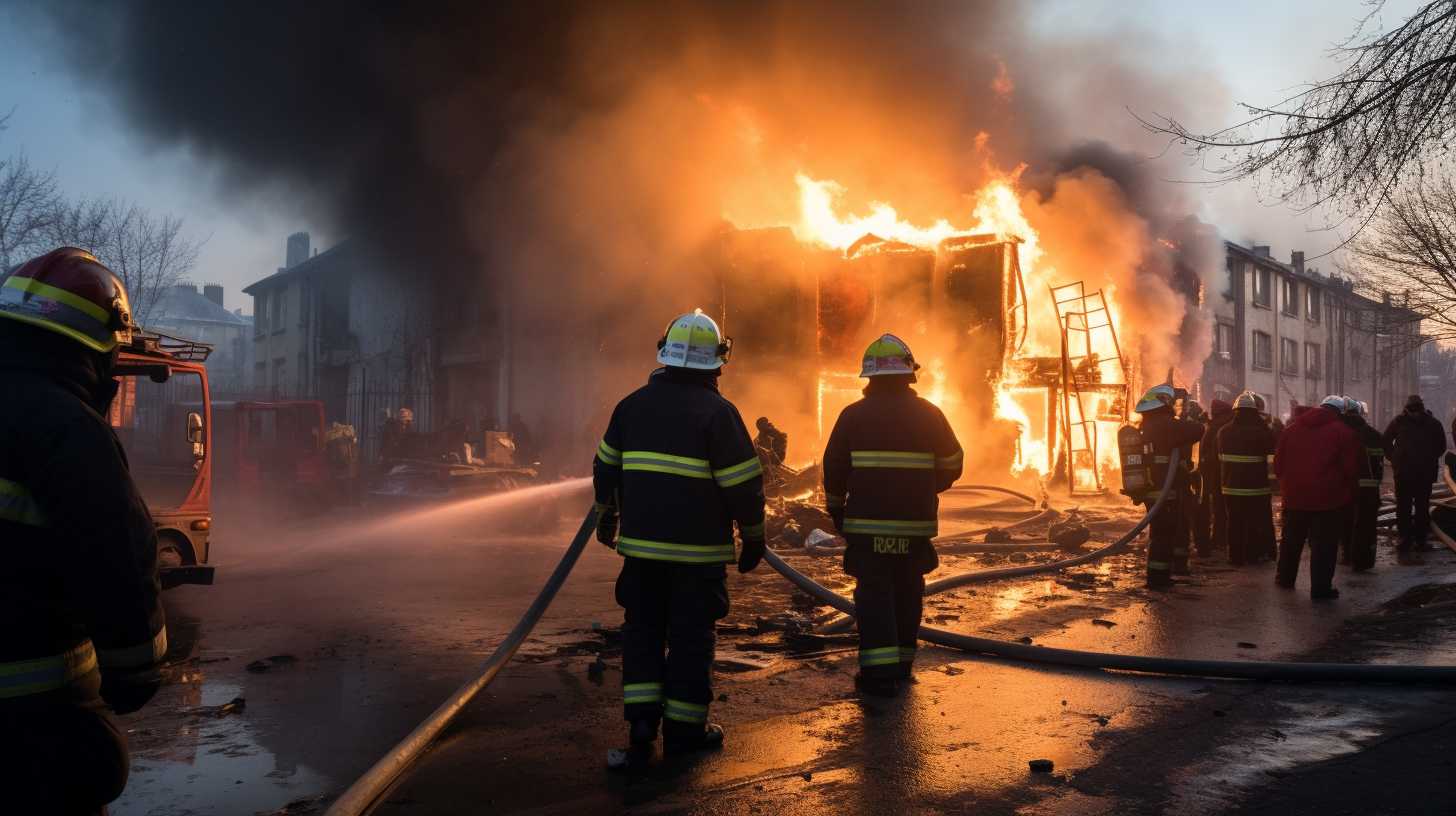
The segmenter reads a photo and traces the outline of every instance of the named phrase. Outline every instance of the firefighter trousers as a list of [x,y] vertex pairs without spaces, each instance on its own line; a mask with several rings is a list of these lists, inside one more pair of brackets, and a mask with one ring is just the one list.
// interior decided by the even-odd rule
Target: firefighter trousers
[[1174,550],[1180,533],[1181,521],[1183,517],[1179,492],[1174,492],[1152,518],[1149,525],[1149,538],[1147,568],[1147,584],[1154,587],[1171,585],[1174,566]]
[[1188,487],[1176,488],[1177,506],[1177,527],[1171,557],[1173,574],[1182,575],[1189,575],[1189,557],[1196,524],[1197,506],[1197,498]]
[[859,638],[859,672],[867,679],[903,679],[911,677],[923,609],[924,575],[936,566],[934,551],[927,538],[878,537],[853,535],[848,538],[844,562],[846,572],[856,578],[854,597]]
[[616,600],[626,613],[622,632],[624,716],[628,721],[666,719],[668,730],[695,731],[706,725],[712,696],[711,679],[715,648],[715,622],[729,614],[725,567],[721,564],[703,565],[673,563],[626,557],[616,584]]
[[7,803],[3,812],[76,816],[105,813],[105,806],[122,794],[130,770],[126,741],[98,698],[90,705],[19,698],[0,702],[0,785]]
[[1310,544],[1310,571],[1311,593],[1318,594],[1331,589],[1335,570],[1340,537],[1340,526],[1346,516],[1341,508],[1326,510],[1296,510],[1286,507],[1283,511],[1283,535],[1279,551],[1277,579],[1282,585],[1293,586],[1296,580],[1305,543]]
[[1222,502],[1226,509],[1226,532],[1229,563],[1238,566],[1254,562],[1268,550],[1273,534],[1271,496],[1222,496]]
[[1193,495],[1194,513],[1194,533],[1193,537],[1196,553],[1201,557],[1207,557],[1212,554],[1214,547],[1214,537],[1210,528],[1213,521],[1213,496],[1207,490],[1201,490]]
[[1356,500],[1349,507],[1347,522],[1341,526],[1341,554],[1354,571],[1362,571],[1374,568],[1376,556],[1377,532],[1376,523],[1380,505],[1379,489],[1362,487],[1358,491]]
[[1211,537],[1210,548],[1212,553],[1222,553],[1229,554],[1229,511],[1226,499],[1219,486],[1215,486],[1209,499],[1211,522]]
[[1400,541],[1399,548],[1405,550],[1415,547],[1424,547],[1428,536],[1430,523],[1429,510],[1432,482],[1430,478],[1402,476],[1397,474],[1395,482],[1397,525]]

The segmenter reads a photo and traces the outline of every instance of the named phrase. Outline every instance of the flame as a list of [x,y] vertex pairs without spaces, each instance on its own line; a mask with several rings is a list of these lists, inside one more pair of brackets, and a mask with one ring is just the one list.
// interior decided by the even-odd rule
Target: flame
[[[960,235],[989,234],[1017,243],[1019,267],[1025,296],[1026,336],[1015,357],[1060,360],[1063,353],[1061,315],[1051,297],[1051,288],[1075,281],[1097,270],[1080,270],[1064,276],[1044,253],[1037,231],[1027,217],[1017,185],[1023,166],[1010,173],[997,173],[974,194],[971,224],[957,225],[945,217],[925,226],[909,223],[887,202],[873,202],[865,214],[841,215],[835,208],[846,191],[840,184],[799,173],[795,178],[799,193],[799,216],[792,228],[798,240],[843,251],[867,234],[933,251],[945,239]],[[1018,439],[1011,474],[1041,479],[1049,475],[1064,451],[1070,427],[1082,466],[1071,469],[1075,488],[1094,488],[1100,474],[1105,487],[1119,467],[1115,435],[1123,420],[1102,394],[1084,394],[1085,405],[1074,397],[1063,402],[1058,392],[1027,379],[1031,367],[1007,364],[999,381],[994,383],[994,417],[1016,426]],[[950,349],[931,349],[933,356],[920,352],[918,356],[929,360],[920,385],[926,398],[940,406],[955,426],[960,406],[942,355]],[[1120,350],[1112,340],[1112,334],[1104,329],[1089,332],[1090,339],[1072,354],[1090,368],[1102,382],[1115,382],[1123,370],[1107,367],[1107,361],[1120,360]],[[1121,332],[1114,288],[1103,281],[1101,287],[1110,326]],[[838,390],[821,377],[819,398],[822,403],[828,391]],[[1083,452],[1089,443],[1095,447],[1095,460]],[[1096,357],[1088,362],[1087,345]]]

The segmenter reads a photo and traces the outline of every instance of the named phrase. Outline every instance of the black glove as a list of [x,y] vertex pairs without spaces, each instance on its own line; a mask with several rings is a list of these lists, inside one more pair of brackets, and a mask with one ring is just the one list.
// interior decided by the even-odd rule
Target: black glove
[[757,567],[764,556],[766,547],[764,539],[743,539],[738,564],[738,572],[743,573],[748,573]]
[[597,539],[610,548],[614,549],[618,531],[619,521],[619,516],[615,508],[599,506],[597,510],[598,514],[597,525]]
[[162,681],[160,672],[156,669],[134,670],[106,669],[102,671],[102,680],[100,692],[103,699],[116,714],[129,714],[141,709],[152,697],[160,687]]

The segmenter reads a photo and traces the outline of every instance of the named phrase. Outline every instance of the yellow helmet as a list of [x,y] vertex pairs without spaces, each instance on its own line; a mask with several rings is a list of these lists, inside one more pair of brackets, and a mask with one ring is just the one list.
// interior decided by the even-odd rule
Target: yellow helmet
[[878,376],[899,375],[913,375],[920,367],[915,361],[907,344],[895,335],[886,333],[882,335],[869,345],[865,352],[860,377],[870,378]]
[[692,312],[682,315],[671,322],[658,342],[657,363],[667,366],[704,370],[715,370],[720,368],[728,361],[732,346],[731,338],[725,338],[716,322],[700,309],[696,309]]

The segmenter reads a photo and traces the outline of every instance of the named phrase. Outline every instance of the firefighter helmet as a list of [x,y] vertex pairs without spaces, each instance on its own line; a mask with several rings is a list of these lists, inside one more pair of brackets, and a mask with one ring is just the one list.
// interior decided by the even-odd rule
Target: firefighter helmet
[[134,324],[127,293],[120,279],[89,252],[73,247],[61,247],[27,262],[0,277],[0,316],[33,325],[65,336],[97,352],[108,353],[119,344],[130,343]]
[[1172,386],[1164,384],[1155,386],[1147,391],[1138,402],[1134,410],[1138,413],[1146,413],[1160,408],[1171,407],[1176,399],[1176,393]]
[[1234,409],[1248,409],[1261,410],[1260,401],[1257,394],[1250,391],[1244,391],[1234,400]]
[[724,337],[717,323],[700,309],[696,309],[692,312],[682,315],[671,322],[658,342],[657,362],[666,366],[705,370],[715,370],[720,368],[728,361],[732,346],[731,338]]
[[920,367],[915,361],[912,353],[907,344],[895,335],[886,333],[882,335],[870,344],[865,352],[860,376],[866,378],[895,375],[913,375]]
[[1320,407],[1324,407],[1332,409],[1337,413],[1344,413],[1347,400],[1343,397],[1338,395],[1327,395],[1320,403]]
[[1344,404],[1343,413],[1353,416],[1360,416],[1361,414],[1359,401],[1349,396],[1343,396]]

